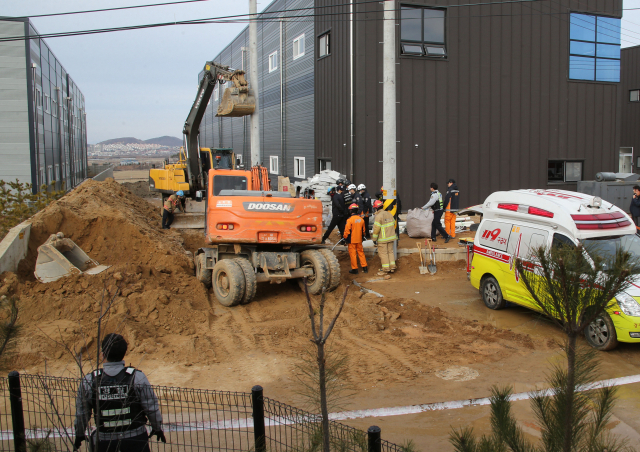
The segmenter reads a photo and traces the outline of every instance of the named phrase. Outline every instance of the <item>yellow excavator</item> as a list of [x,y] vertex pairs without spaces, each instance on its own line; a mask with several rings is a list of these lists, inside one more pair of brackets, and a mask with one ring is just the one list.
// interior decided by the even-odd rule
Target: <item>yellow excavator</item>
[[198,142],[199,128],[208,103],[217,84],[226,81],[232,82],[231,86],[225,89],[218,107],[216,117],[240,117],[250,115],[255,111],[255,97],[248,86],[244,71],[236,70],[210,61],[205,64],[204,71],[197,94],[184,126],[183,133],[185,146],[180,149],[178,163],[169,164],[166,160],[163,168],[151,169],[149,173],[149,191],[161,193],[163,205],[166,197],[181,190],[185,193],[184,213],[176,215],[172,224],[174,228],[190,228],[203,229],[205,225],[204,203],[195,201],[198,192],[206,189],[208,169],[236,169],[235,153],[230,148],[200,148]]

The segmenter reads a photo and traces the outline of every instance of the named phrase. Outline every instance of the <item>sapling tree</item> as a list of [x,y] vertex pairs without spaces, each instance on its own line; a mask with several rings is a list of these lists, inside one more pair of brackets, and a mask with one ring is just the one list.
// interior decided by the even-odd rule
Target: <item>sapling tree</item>
[[316,358],[318,369],[318,390],[320,398],[320,406],[322,421],[322,436],[323,452],[330,452],[330,437],[328,411],[327,382],[327,374],[326,343],[341,313],[345,303],[349,287],[350,286],[346,286],[340,305],[335,315],[325,330],[325,324],[324,313],[326,298],[324,288],[318,308],[318,323],[316,326],[316,315],[308,289],[305,281],[304,285],[307,304],[309,309],[309,317],[311,322],[312,336],[311,342],[315,344],[317,351]]
[[[575,406],[577,338],[597,319],[607,318],[606,310],[616,303],[615,297],[625,291],[640,272],[638,261],[631,253],[619,246],[612,252],[607,252],[599,246],[591,246],[586,249],[581,243],[576,246],[564,245],[548,248],[544,246],[533,249],[531,255],[526,259],[515,259],[516,271],[537,307],[545,314],[557,323],[566,335],[565,351],[567,360],[565,386],[563,394],[564,404],[561,408],[563,412],[563,437],[561,450],[565,452],[572,451],[577,428],[580,426],[575,422],[576,410]],[[616,334],[610,328],[608,334]]]

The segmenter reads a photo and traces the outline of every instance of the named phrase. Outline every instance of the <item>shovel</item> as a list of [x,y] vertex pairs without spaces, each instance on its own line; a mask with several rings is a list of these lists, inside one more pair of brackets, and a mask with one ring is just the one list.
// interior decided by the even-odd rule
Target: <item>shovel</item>
[[435,250],[433,245],[430,240],[427,239],[427,244],[429,247],[430,256],[431,262],[427,267],[430,274],[432,275],[436,274],[437,270],[436,261]]
[[421,242],[417,242],[417,248],[419,252],[420,258],[420,264],[419,268],[420,274],[427,274],[429,271],[426,264],[426,259],[423,255],[423,251]]

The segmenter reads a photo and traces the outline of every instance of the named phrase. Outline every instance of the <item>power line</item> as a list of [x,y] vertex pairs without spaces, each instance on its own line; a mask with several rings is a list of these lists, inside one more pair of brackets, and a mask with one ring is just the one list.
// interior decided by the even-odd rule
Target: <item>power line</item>
[[[180,21],[120,27],[76,31],[0,38],[0,42],[47,38],[77,36],[121,31],[182,25],[196,25],[218,23],[249,23],[253,20],[261,22],[275,22],[288,18],[290,22],[301,21],[307,21],[313,18],[347,14],[344,12],[296,15],[292,16],[284,15],[275,17],[275,14],[305,11],[331,7],[350,6],[349,3],[327,6],[317,6],[285,10],[261,12],[257,19],[251,19],[249,14],[244,14]],[[529,8],[538,14],[487,14],[460,16],[447,15],[448,19],[463,18],[504,17],[558,15],[570,14],[570,12],[551,12],[547,13]],[[536,0],[509,0],[486,3],[474,3],[454,5],[448,5],[448,7],[483,6],[526,3],[531,3]],[[354,14],[381,14],[383,11],[355,11]],[[357,21],[375,21],[384,20],[383,18],[356,18]],[[367,0],[354,3],[360,5],[368,3],[379,3],[379,0]],[[635,41],[623,40],[632,44],[638,44]],[[574,24],[583,28],[589,28]],[[595,11],[590,14],[601,11]],[[351,20],[347,18],[342,20]],[[632,38],[637,39],[634,35]]]
[[209,1],[210,0],[183,0],[172,2],[130,6],[109,8],[90,10],[56,13],[35,15],[25,16],[20,16],[14,17],[19,19],[36,18],[59,16],[82,14],[101,12],[105,12],[141,8],[163,6],[179,4],[192,3],[198,2]]

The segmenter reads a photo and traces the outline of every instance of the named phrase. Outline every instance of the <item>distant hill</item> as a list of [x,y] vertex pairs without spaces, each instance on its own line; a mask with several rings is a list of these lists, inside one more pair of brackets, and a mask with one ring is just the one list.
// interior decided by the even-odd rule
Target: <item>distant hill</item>
[[144,140],[144,143],[152,144],[156,144],[164,146],[168,146],[173,147],[180,146],[183,144],[182,139],[176,137],[168,136],[161,136],[163,137],[151,138],[153,139]]
[[107,140],[103,141],[97,144],[102,144],[104,145],[120,143],[125,144],[130,144],[137,143],[135,144],[143,143],[143,141],[133,137],[122,137],[124,138],[119,138]]
[[163,146],[173,147],[177,147],[182,145],[182,139],[170,136],[164,136],[145,140],[144,141],[133,137],[129,137],[117,138],[103,141],[97,144],[105,145],[118,143],[125,144],[155,144]]

